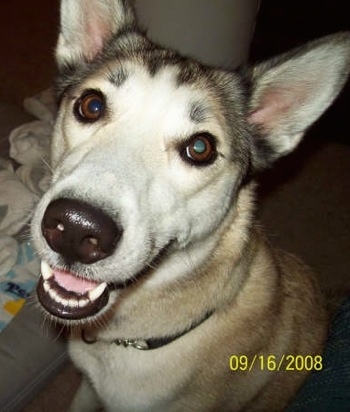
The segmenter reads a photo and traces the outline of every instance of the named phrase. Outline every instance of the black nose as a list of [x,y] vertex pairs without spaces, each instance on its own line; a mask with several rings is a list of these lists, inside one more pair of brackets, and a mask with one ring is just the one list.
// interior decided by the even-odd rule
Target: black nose
[[110,256],[113,252],[122,234],[122,230],[118,226],[105,212],[86,203],[75,199],[62,198],[53,201],[48,206],[45,212],[42,222],[42,233],[51,249],[60,254],[65,259],[67,263],[80,262],[87,264],[96,262]]

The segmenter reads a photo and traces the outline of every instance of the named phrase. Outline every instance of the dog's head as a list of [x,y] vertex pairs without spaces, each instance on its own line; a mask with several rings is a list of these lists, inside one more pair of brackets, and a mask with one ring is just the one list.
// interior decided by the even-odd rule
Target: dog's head
[[241,204],[242,189],[256,172],[295,148],[308,126],[316,120],[335,98],[347,78],[350,60],[350,37],[347,33],[332,36],[247,71],[244,75],[208,67],[150,42],[137,27],[133,10],[124,0],[61,1],[61,29],[57,49],[57,58],[60,74],[57,84],[60,104],[52,145],[52,185],[38,205],[32,222],[32,233],[36,248],[43,261],[38,291],[39,300],[47,311],[57,319],[73,323],[96,319],[114,304],[123,290],[143,279],[143,287],[151,288],[187,276],[195,276],[197,270],[210,256],[229,217],[230,225],[244,208],[250,214],[250,206]]

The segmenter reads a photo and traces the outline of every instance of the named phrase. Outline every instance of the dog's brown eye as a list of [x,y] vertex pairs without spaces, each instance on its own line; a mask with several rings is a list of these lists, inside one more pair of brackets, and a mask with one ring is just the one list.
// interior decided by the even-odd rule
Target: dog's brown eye
[[194,165],[199,166],[204,166],[212,163],[215,159],[217,155],[215,140],[213,136],[207,133],[200,133],[192,136],[180,153],[183,158],[188,162]]
[[75,114],[80,121],[87,122],[93,122],[99,120],[103,114],[105,108],[105,104],[103,96],[100,92],[96,91],[87,91],[79,98],[75,105],[74,110]]

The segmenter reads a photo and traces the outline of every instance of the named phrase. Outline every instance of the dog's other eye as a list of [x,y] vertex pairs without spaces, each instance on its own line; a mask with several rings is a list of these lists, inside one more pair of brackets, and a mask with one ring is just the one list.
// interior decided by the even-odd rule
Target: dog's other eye
[[215,138],[211,134],[204,132],[205,133],[200,133],[193,136],[187,141],[180,151],[180,154],[183,159],[189,163],[196,166],[205,166],[210,164],[214,162],[217,156],[216,145]]
[[93,90],[89,90],[84,92],[80,98],[76,102],[74,108],[74,112],[79,121],[91,123],[96,121],[100,119],[104,113],[105,105],[104,97],[100,92]]

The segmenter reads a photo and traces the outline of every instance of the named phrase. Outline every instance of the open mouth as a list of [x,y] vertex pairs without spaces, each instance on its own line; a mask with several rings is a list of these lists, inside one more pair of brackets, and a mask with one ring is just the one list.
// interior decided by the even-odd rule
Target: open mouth
[[37,288],[37,296],[42,306],[51,314],[57,317],[67,320],[78,320],[93,316],[106,306],[109,300],[109,292],[107,282],[98,282],[82,278],[70,272],[51,268],[46,262],[42,261],[41,266],[41,275]]

